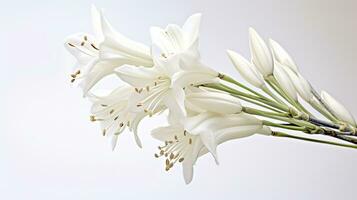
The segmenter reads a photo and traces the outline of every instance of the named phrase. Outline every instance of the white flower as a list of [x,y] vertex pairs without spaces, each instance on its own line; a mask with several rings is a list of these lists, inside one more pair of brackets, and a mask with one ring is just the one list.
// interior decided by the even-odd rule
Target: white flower
[[254,64],[263,76],[266,77],[273,74],[273,61],[271,53],[269,49],[264,41],[253,28],[249,28],[249,42],[252,59],[253,64]]
[[74,74],[72,74],[72,82],[78,79],[82,79],[80,85],[83,89],[84,95],[99,81],[106,76],[113,73],[115,68],[119,67],[126,64],[137,66],[145,66],[149,67],[153,65],[149,48],[142,44],[133,41],[115,31],[103,16],[95,7],[92,7],[92,14],[95,36],[84,33],[79,33],[68,37],[65,42],[65,46],[70,53],[75,56],[78,62],[78,68]]
[[135,139],[138,146],[141,147],[141,143],[138,137],[137,132],[137,128],[140,121],[148,114],[143,111],[143,109],[137,107],[132,100],[141,98],[135,91],[133,87],[127,86],[122,86],[112,91],[109,95],[102,97],[97,96],[90,94],[91,99],[93,103],[91,110],[92,114],[91,121],[99,121],[104,135],[112,138],[112,147],[114,151],[116,145],[118,137],[127,127],[134,133]]
[[208,91],[197,89],[198,90],[194,92],[190,92],[186,95],[185,104],[187,110],[198,113],[206,112],[210,112],[220,114],[229,114],[240,113],[242,110],[242,106],[237,98],[225,93]]
[[286,73],[287,73],[293,84],[300,97],[304,99],[307,102],[311,102],[313,99],[313,95],[310,83],[300,74],[298,73],[296,73],[291,69],[285,66],[282,66],[284,69]]
[[186,119],[183,124],[177,123],[169,125],[171,126],[157,128],[152,131],[152,136],[157,139],[166,143],[162,146],[159,146],[159,153],[155,154],[155,157],[165,156],[166,171],[173,167],[175,163],[180,162],[182,163],[184,178],[187,184],[192,181],[193,173],[193,166],[198,158],[210,151],[218,164],[218,160],[216,150],[217,145],[229,140],[245,137],[258,133],[269,135],[272,131],[267,127],[263,126],[261,121],[247,114],[219,115],[211,113],[203,113]]
[[346,122],[354,126],[356,126],[356,122],[352,114],[339,102],[329,94],[327,92],[323,91],[321,93],[321,97],[323,101],[333,113],[337,118],[344,122]]
[[291,69],[296,73],[298,73],[298,69],[295,63],[288,53],[275,41],[271,39],[269,39],[269,43],[272,51],[273,56],[275,61],[280,63],[285,66],[289,67]]
[[180,28],[175,25],[169,25],[165,31],[155,27],[155,31],[152,30],[152,41],[159,46],[161,52],[159,56],[154,56],[154,67],[150,68],[125,66],[116,70],[118,76],[124,81],[136,88],[139,94],[142,90],[147,90],[147,96],[138,104],[145,108],[145,111],[151,113],[157,106],[164,105],[173,113],[179,116],[186,116],[186,111],[184,105],[185,94],[184,89],[189,86],[215,81],[218,77],[218,73],[202,64],[199,60],[198,53],[191,52],[198,52],[196,42],[192,45],[190,45],[192,41],[197,41],[198,35],[199,15],[194,15],[189,18],[184,27],[190,27],[191,32]]
[[265,87],[265,83],[263,78],[261,74],[257,71],[256,67],[239,54],[233,51],[229,50],[227,50],[228,55],[235,67],[244,79],[248,82],[254,86],[258,88],[262,88]]
[[284,66],[283,66],[278,62],[276,62],[274,66],[274,70],[273,74],[284,91],[291,97],[296,101],[297,99],[297,93],[294,85],[292,81],[289,77],[285,70],[284,71]]

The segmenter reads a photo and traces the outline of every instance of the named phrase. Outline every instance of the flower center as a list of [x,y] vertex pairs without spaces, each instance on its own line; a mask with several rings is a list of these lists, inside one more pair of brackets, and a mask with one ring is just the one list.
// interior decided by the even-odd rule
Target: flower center
[[150,116],[154,113],[156,109],[160,106],[163,99],[170,86],[172,80],[168,77],[164,77],[160,76],[156,78],[156,80],[150,85],[148,85],[143,88],[135,88],[135,91],[140,94],[145,90],[147,94],[144,99],[140,101],[137,105],[137,107],[142,107],[144,108],[144,112],[149,113]]
[[165,157],[166,158],[165,163],[165,170],[167,171],[171,169],[174,165],[175,163],[184,161],[184,158],[188,151],[192,148],[192,144],[196,136],[190,134],[186,132],[188,131],[184,131],[174,136],[171,140],[167,140],[163,146],[158,146],[159,152],[154,155],[157,158],[161,157]]

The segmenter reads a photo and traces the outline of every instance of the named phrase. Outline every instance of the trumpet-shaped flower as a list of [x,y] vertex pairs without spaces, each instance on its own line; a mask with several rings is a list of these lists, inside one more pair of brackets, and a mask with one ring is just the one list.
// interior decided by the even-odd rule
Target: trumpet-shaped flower
[[146,46],[137,42],[132,41],[114,30],[101,13],[94,7],[92,9],[92,14],[95,36],[84,33],[79,33],[68,37],[65,42],[65,46],[72,55],[76,57],[78,65],[78,69],[71,75],[72,79],[71,82],[81,79],[80,85],[83,89],[84,95],[99,81],[106,76],[113,73],[115,68],[119,67],[126,64],[137,66],[144,66],[149,67],[153,65],[149,48]]
[[133,87],[127,86],[122,86],[113,91],[109,95],[101,97],[93,95],[90,95],[93,102],[91,113],[92,111],[91,121],[99,121],[102,129],[103,136],[111,137],[112,141],[112,149],[114,149],[117,143],[118,136],[128,127],[131,132],[133,132],[137,145],[141,148],[141,143],[137,134],[137,128],[140,121],[148,114],[143,111],[143,109],[138,108],[133,104],[132,100],[141,98],[135,91]]
[[159,55],[154,55],[154,66],[151,68],[125,66],[116,70],[118,76],[124,81],[136,88],[139,94],[145,89],[147,96],[137,105],[144,108],[146,112],[150,113],[157,107],[163,105],[169,108],[170,113],[174,113],[179,116],[186,116],[186,111],[184,105],[185,93],[184,89],[189,86],[215,81],[218,77],[218,73],[202,64],[199,60],[198,49],[197,51],[198,30],[200,15],[192,15],[187,21],[182,29],[175,25],[169,25],[165,30],[157,28],[152,29],[152,39],[154,44],[158,45],[159,49]]
[[218,160],[216,152],[217,145],[229,140],[245,137],[258,133],[269,135],[272,131],[267,127],[263,126],[261,121],[256,118],[246,114],[220,115],[207,112],[191,117],[189,117],[181,124],[177,122],[168,126],[155,129],[152,132],[152,136],[157,139],[164,142],[164,146],[159,146],[159,153],[155,154],[155,157],[165,157],[166,170],[168,170],[174,166],[177,162],[182,163],[183,172],[185,181],[187,184],[191,182],[193,177],[193,167],[199,157],[209,152],[212,154],[218,164]]
[[229,50],[227,50],[228,55],[235,67],[244,79],[248,82],[254,86],[258,88],[262,88],[265,87],[265,83],[263,78],[261,74],[257,71],[256,67],[239,54],[233,51]]
[[249,42],[252,59],[253,64],[254,64],[263,76],[266,77],[273,74],[273,61],[271,53],[269,49],[264,41],[253,28],[249,28]]
[[356,122],[352,114],[339,102],[329,94],[327,92],[323,91],[321,91],[321,97],[323,101],[338,119],[344,122],[346,122],[354,126],[356,126]]

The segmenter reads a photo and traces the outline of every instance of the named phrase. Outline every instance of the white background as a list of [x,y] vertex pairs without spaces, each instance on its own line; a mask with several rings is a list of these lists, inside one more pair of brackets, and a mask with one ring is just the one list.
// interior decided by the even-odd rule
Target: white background
[[106,16],[117,30],[134,39],[149,44],[150,40],[148,30],[151,25],[164,26],[169,23],[182,24],[187,17],[196,12],[203,12],[203,18],[200,46],[204,62],[216,69],[241,79],[225,55],[225,49],[234,49],[249,58],[247,28],[252,25],[263,37],[271,37],[282,44],[294,57],[304,75],[319,89],[324,88],[344,103],[353,113],[357,113],[356,73],[357,47],[356,1],[305,0],[299,1],[265,1],[249,0],[191,1],[187,0],[163,1],[131,1],[127,0],[107,1],[1,1],[0,26],[0,67],[1,71],[0,90],[0,199],[130,199],[189,199],[193,198],[216,199],[356,199],[355,193],[357,174],[357,151],[348,149],[278,138],[255,136],[227,143],[219,147],[220,165],[216,166],[210,156],[202,157],[195,167],[194,181],[185,186],[179,165],[168,173],[164,171],[163,161],[153,158],[158,143],[149,137],[150,129],[160,125],[164,119],[145,120],[140,127],[140,135],[144,144],[144,149],[137,148],[131,135],[127,133],[120,137],[118,149],[113,152],[96,124],[89,122],[89,102],[81,97],[81,91],[69,84],[69,76],[74,59],[63,48],[63,39],[74,32],[91,32],[90,11],[91,2],[105,9]]

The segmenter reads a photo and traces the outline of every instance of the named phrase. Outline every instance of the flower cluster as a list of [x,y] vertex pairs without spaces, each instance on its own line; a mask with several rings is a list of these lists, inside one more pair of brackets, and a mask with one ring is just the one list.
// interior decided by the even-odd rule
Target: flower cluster
[[[138,147],[142,146],[138,133],[138,124],[145,118],[167,113],[168,126],[152,129],[152,136],[162,142],[155,157],[163,157],[166,171],[172,168],[176,162],[181,163],[186,184],[192,181],[193,167],[199,157],[209,152],[218,164],[216,147],[223,142],[256,134],[271,135],[283,137],[288,135],[273,131],[270,127],[301,131],[307,133],[319,133],[337,135],[336,128],[347,133],[355,134],[356,123],[352,115],[338,102],[325,92],[318,94],[302,76],[293,60],[277,42],[270,40],[268,46],[254,30],[250,29],[250,46],[252,58],[250,62],[235,52],[228,50],[228,55],[236,68],[247,82],[263,91],[265,95],[249,88],[229,77],[210,68],[201,61],[199,50],[199,30],[201,15],[195,14],[189,17],[182,27],[172,24],[164,28],[154,27],[150,29],[151,42],[148,46],[130,39],[116,31],[100,11],[93,7],[92,11],[94,34],[80,33],[68,37],[65,42],[65,47],[77,60],[77,68],[71,76],[71,82],[79,83],[85,97],[89,98],[93,104],[90,119],[100,123],[103,136],[110,138],[113,150],[116,146],[119,135],[125,131],[132,132]],[[124,83],[115,88],[107,95],[98,95],[93,87],[108,75],[114,75]],[[334,124],[315,119],[299,102],[298,95],[332,121]],[[240,99],[263,107],[259,110],[241,105]],[[283,124],[254,117],[258,116],[288,122]]]

